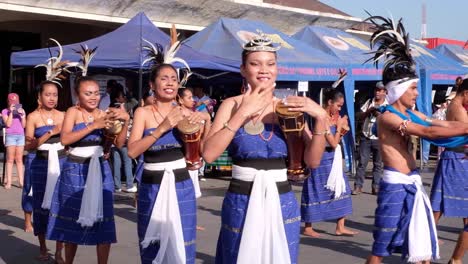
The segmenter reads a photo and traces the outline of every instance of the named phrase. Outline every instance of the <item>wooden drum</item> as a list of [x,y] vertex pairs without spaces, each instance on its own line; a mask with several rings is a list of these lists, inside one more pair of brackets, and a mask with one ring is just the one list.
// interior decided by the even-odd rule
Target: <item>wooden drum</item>
[[288,167],[288,180],[295,181],[302,181],[308,178],[310,175],[309,171],[305,165],[303,157],[305,146],[303,140],[303,132],[305,125],[304,113],[300,112],[292,112],[288,111],[288,107],[281,102],[277,104],[275,111],[278,117],[280,126],[286,140],[288,151],[288,157],[287,161]]
[[184,143],[184,154],[187,165],[187,170],[196,170],[200,168],[203,163],[202,158],[200,154],[201,132],[201,125],[198,123],[193,124],[189,123],[188,119],[184,118],[183,120],[178,123],[177,128],[180,133],[181,138]]

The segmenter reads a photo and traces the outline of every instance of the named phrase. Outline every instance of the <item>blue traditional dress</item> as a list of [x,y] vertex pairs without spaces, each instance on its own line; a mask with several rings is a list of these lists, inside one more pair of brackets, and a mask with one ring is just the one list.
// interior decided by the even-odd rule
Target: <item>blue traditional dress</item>
[[463,146],[456,148],[447,148],[441,153],[436,172],[434,176],[430,198],[433,211],[440,212],[447,217],[468,217],[468,161],[465,157]]
[[[261,171],[266,171],[266,175],[259,175],[263,177],[274,176],[268,173],[272,170],[284,170],[284,176],[286,179],[286,170],[287,146],[279,125],[265,124],[265,129],[262,133],[263,139],[258,135],[251,135],[246,133],[243,127],[238,130],[235,135],[228,148],[229,155],[233,158],[234,170],[235,172],[236,166],[252,168]],[[244,226],[248,212],[249,202],[254,184],[250,181],[245,181],[234,178],[234,174],[222,205],[221,228],[217,246],[216,263],[222,264],[233,263],[237,263],[240,252],[240,246],[242,238],[244,235]],[[300,216],[297,201],[288,181],[277,181],[275,186],[278,190],[281,215],[280,226],[276,228],[284,228],[284,232],[287,240],[285,244],[289,253],[290,263],[297,263],[299,246]],[[263,243],[262,238],[258,236],[257,243]],[[273,134],[270,140],[266,140],[269,136],[273,129]],[[257,219],[261,221],[264,219]]]
[[[34,235],[46,234],[49,216],[49,210],[42,208],[42,205],[46,188],[48,164],[48,151],[40,150],[36,150],[35,152],[31,152],[28,156],[27,167],[26,166],[25,174],[30,181],[30,185],[33,190],[32,194],[33,210],[33,219]],[[36,128],[34,132],[34,137],[39,138],[49,131],[52,130],[54,126],[47,125]],[[60,142],[60,135],[54,135],[42,144],[52,144]],[[66,157],[64,150],[58,151],[60,166],[61,169]]]
[[22,210],[26,213],[32,213],[33,211],[33,205],[32,190],[31,173],[29,173],[29,169],[31,164],[31,162],[35,157],[35,152],[29,152],[28,150],[28,153],[25,158],[24,165],[25,170],[24,177],[24,181],[22,193],[22,201],[21,199]]
[[[187,169],[185,167],[185,161],[182,149],[182,144],[175,130],[170,130],[161,136],[148,150],[143,153],[144,165],[140,161],[137,169],[136,178],[139,182],[138,203],[137,207],[138,215],[138,232],[140,248],[141,261],[143,264],[152,262],[158,255],[160,248],[162,242],[157,239],[151,243],[145,248],[142,246],[147,230],[150,225],[153,209],[160,193],[165,190],[160,189],[165,170],[149,170],[144,167],[153,164],[162,164],[168,162],[181,161],[184,168],[174,168],[172,171],[175,178],[175,189],[180,216],[185,252],[186,263],[195,263],[196,253],[196,202],[193,184]],[[144,136],[149,135],[155,128],[145,130]],[[176,239],[172,236],[171,239]]]
[[[351,191],[347,177],[342,171],[346,186],[346,190],[337,198],[334,197],[334,192],[325,187],[330,174],[335,154],[335,149],[327,146],[323,155],[319,167],[311,170],[311,176],[304,182],[303,186],[301,202],[301,218],[302,222],[313,223],[329,220],[339,219],[348,215],[352,214],[352,206]],[[331,133],[336,134],[336,126],[331,126]]]
[[[47,239],[60,241],[82,245],[91,245],[116,243],[116,232],[114,219],[113,202],[113,197],[114,185],[110,167],[106,160],[100,160],[102,174],[103,200],[103,219],[89,227],[83,227],[77,221],[79,217],[83,193],[86,182],[90,159],[76,156],[70,154],[64,163],[62,172],[57,183],[50,212],[49,223],[47,231]],[[69,146],[72,148],[79,147],[99,146],[102,145],[103,131],[99,129],[93,131],[78,141]],[[79,123],[74,126],[73,131],[87,129],[85,123]]]

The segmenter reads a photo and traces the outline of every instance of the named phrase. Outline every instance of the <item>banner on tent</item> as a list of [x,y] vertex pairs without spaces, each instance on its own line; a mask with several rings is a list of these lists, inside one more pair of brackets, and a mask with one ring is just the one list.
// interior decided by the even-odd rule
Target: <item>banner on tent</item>
[[295,68],[280,66],[278,66],[278,73],[284,75],[297,75],[295,74],[314,76],[335,76],[339,75],[338,68],[305,68],[301,67]]
[[459,75],[449,74],[442,74],[434,73],[430,75],[430,79],[433,80],[456,80],[457,77],[459,77]]
[[357,76],[366,75],[382,75],[382,69],[370,68],[353,68],[351,71],[352,75],[359,75]]

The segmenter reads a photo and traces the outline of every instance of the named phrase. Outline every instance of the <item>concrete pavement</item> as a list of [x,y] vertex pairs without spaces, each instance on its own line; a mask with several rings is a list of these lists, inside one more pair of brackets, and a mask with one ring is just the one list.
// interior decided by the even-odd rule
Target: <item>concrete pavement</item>
[[[336,223],[332,222],[317,223],[314,227],[322,234],[322,238],[312,238],[301,236],[299,263],[364,263],[370,251],[373,240],[372,235],[376,197],[370,194],[370,181],[366,180],[365,193],[358,196],[353,196],[353,215],[349,216],[346,222],[347,227],[357,230],[359,234],[353,237],[338,237],[333,234]],[[21,209],[21,192],[19,188],[14,187],[10,190],[0,189],[0,263],[45,263],[36,261],[33,258],[38,255],[38,245],[37,240],[32,234],[23,232],[23,213]],[[220,211],[223,197],[229,182],[227,177],[221,178],[208,178],[206,182],[200,182],[203,195],[199,200],[198,213],[198,223],[207,230],[197,232],[197,263],[214,263],[214,259],[218,234],[220,225]],[[115,214],[118,243],[112,245],[109,263],[139,263],[139,256],[137,243],[136,212],[133,203],[132,195],[118,192],[115,196]],[[455,245],[459,232],[462,227],[462,220],[442,218],[439,227],[439,236],[443,243],[440,250],[442,259],[435,263],[447,263]],[[75,263],[96,263],[95,247],[80,246],[78,250]],[[422,174],[425,185],[428,191],[431,183],[433,172],[426,172]],[[396,255],[385,259],[383,263],[401,263],[400,256]],[[294,186],[297,197],[300,201],[301,186]],[[48,246],[54,254],[54,242],[48,241]],[[464,259],[468,264],[468,256]]]

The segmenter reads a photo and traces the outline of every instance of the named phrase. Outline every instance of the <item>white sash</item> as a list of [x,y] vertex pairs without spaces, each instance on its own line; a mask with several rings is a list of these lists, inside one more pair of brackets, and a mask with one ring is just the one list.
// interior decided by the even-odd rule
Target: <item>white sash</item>
[[253,182],[252,190],[250,196],[238,254],[237,263],[241,264],[248,263],[264,263],[279,264],[290,263],[290,258],[288,244],[285,232],[279,195],[276,182],[287,181],[287,169],[269,170],[257,170],[252,168],[233,165],[232,173],[232,177],[239,180]]
[[340,197],[346,190],[346,183],[343,174],[343,164],[342,159],[341,146],[338,144],[334,152],[334,157],[330,173],[328,177],[327,184],[324,186],[328,189],[334,192],[334,198],[336,199]]
[[99,157],[103,156],[103,150],[102,146],[89,146],[87,147],[78,147],[71,149],[70,153],[71,155],[85,158],[91,158],[89,164],[86,182],[84,188],[81,204],[79,216],[77,223],[80,223],[82,227],[91,227],[96,222],[103,220],[103,191],[101,165],[99,159]]
[[[408,233],[409,247],[409,253],[408,262],[418,262],[432,259],[433,252],[432,251],[432,245],[430,233],[431,228],[437,240],[437,232],[434,219],[432,213],[427,214],[426,211],[426,206],[431,213],[432,209],[430,201],[426,193],[419,175],[407,175],[396,171],[384,170],[382,180],[390,184],[402,184],[409,185],[407,184],[415,185],[417,190],[414,199],[414,204],[412,210],[412,216],[410,220]],[[435,241],[436,249],[435,255],[437,260],[439,257],[439,247],[437,241]],[[428,221],[428,217],[430,218],[430,222]]]
[[37,148],[39,150],[48,151],[48,164],[47,171],[46,186],[41,208],[46,209],[50,209],[53,195],[54,191],[58,178],[60,174],[60,166],[58,154],[58,151],[64,149],[64,146],[60,143],[52,143],[50,144],[43,144]]
[[193,183],[195,193],[195,197],[198,198],[200,198],[202,195],[200,188],[199,180],[198,175],[198,170],[189,170],[189,173]]
[[184,264],[186,261],[185,247],[181,219],[175,185],[175,176],[173,172],[174,169],[187,168],[184,158],[172,162],[152,163],[144,163],[144,169],[154,171],[165,171],[160,185],[158,194],[152,210],[150,220],[145,233],[145,236],[141,244],[143,248],[147,248],[152,243],[158,241],[160,246],[158,253],[152,263],[157,264],[165,263]]

